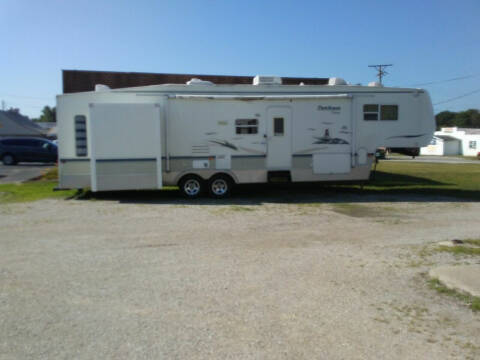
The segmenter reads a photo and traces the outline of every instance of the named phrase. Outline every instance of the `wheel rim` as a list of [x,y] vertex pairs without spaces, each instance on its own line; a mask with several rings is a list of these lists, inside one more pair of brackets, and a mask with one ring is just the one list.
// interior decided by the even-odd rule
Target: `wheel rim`
[[190,179],[186,181],[183,188],[185,193],[190,196],[197,196],[200,191],[200,186],[201,186],[199,181],[195,179]]
[[211,187],[212,193],[219,196],[224,195],[226,194],[228,190],[228,186],[227,182],[223,179],[217,179],[212,182]]
[[7,164],[12,164],[13,162],[13,157],[10,155],[5,155],[3,159],[3,161]]

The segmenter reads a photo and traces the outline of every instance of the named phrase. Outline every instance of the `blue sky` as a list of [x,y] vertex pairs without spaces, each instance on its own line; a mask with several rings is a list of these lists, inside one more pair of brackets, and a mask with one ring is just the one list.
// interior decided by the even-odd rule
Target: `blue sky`
[[[61,93],[61,69],[70,69],[178,73],[249,75],[268,74],[283,76],[341,77],[352,83],[367,83],[375,79],[375,72],[367,65],[381,63],[394,63],[385,81],[386,86],[405,86],[449,79],[466,75],[475,75],[468,79],[425,86],[431,93],[434,103],[480,89],[480,30],[478,26],[480,0],[352,1],[180,1],[122,1],[0,0],[0,33],[2,41],[2,55],[0,59],[0,98],[9,106],[18,107],[28,116],[37,116],[44,104],[55,105],[55,95]],[[436,106],[435,111],[480,108],[480,92],[461,99]]]

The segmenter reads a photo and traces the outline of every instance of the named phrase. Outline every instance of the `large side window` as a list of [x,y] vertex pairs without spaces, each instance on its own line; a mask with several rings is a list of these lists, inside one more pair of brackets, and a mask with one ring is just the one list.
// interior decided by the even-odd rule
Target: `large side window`
[[363,117],[365,121],[375,121],[379,120],[386,121],[393,121],[398,120],[398,105],[388,105],[368,104],[364,104],[363,107]]
[[377,104],[364,104],[363,107],[364,120],[367,121],[374,121],[378,120],[379,116],[379,105]]
[[76,156],[87,156],[87,138],[86,117],[83,115],[77,115],[74,117],[75,127],[75,136]]
[[236,134],[257,134],[258,132],[258,119],[236,119],[235,122]]
[[391,121],[398,120],[398,105],[381,105],[381,120],[386,121]]

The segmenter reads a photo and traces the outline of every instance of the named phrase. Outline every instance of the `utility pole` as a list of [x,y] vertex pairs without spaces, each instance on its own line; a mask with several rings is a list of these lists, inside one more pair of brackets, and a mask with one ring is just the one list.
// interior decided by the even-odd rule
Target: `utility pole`
[[386,72],[385,69],[386,67],[393,66],[393,64],[378,64],[374,65],[369,65],[369,67],[375,68],[377,71],[377,76],[379,80],[379,83],[382,84],[382,80],[384,76],[388,74],[387,70]]
[[4,100],[3,99],[1,103],[2,109],[2,111],[6,111],[5,110],[6,105]]

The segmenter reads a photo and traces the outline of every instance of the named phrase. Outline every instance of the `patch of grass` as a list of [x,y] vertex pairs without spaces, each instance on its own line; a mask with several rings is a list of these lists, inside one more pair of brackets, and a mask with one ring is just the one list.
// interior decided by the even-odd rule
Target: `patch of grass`
[[66,198],[75,194],[75,190],[61,191],[52,191],[58,183],[50,181],[35,181],[19,184],[0,184],[0,204],[19,202],[25,202],[34,201],[47,198]]
[[480,248],[465,246],[458,245],[452,246],[444,246],[442,245],[437,248],[437,251],[451,253],[457,255],[469,255],[471,256],[480,255]]
[[363,191],[359,185],[338,184],[330,186],[330,188],[344,191],[376,194],[380,193],[387,194],[406,194],[406,193],[466,198],[474,200],[480,200],[480,166],[476,164],[446,164],[432,163],[398,162],[380,161],[376,170],[375,177],[363,186]]
[[354,203],[339,203],[333,205],[333,211],[345,215],[353,217],[363,218],[368,217],[368,218],[377,217],[383,217],[391,215],[394,209],[393,207],[385,207],[387,206],[379,207],[374,207],[362,205]]
[[458,291],[447,287],[439,280],[434,278],[428,280],[428,284],[430,288],[435,290],[439,293],[454,297],[462,301],[468,305],[474,312],[480,311],[480,298],[467,294]]
[[47,198],[65,198],[74,196],[76,190],[53,191],[57,184],[56,180],[58,176],[57,167],[46,172],[39,180],[22,183],[6,184],[0,184],[0,204],[20,202],[27,202],[39,200]]
[[461,241],[465,242],[464,243],[469,245],[476,246],[480,247],[480,239],[466,239]]
[[58,180],[58,167],[55,167],[48,170],[42,175],[41,180],[45,180],[46,181],[51,180],[49,181]]

